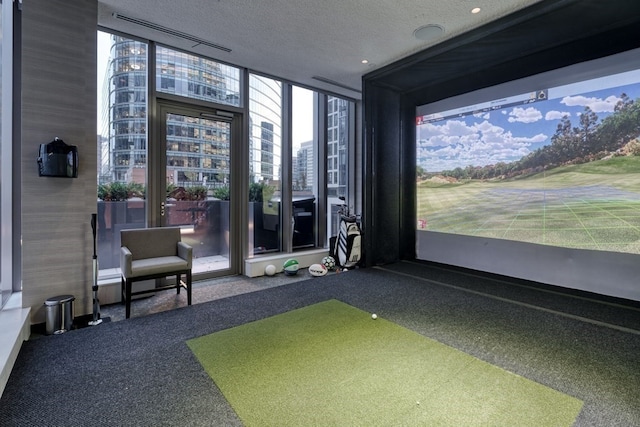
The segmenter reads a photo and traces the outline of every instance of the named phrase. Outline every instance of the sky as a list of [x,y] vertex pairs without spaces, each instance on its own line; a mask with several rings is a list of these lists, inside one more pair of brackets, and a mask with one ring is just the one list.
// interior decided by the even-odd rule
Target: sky
[[626,93],[633,100],[640,98],[640,70],[611,78],[599,79],[548,89],[548,100],[517,105],[476,114],[471,114],[417,125],[417,164],[429,173],[469,166],[484,166],[503,162],[507,163],[518,160],[533,151],[550,143],[562,116],[567,115],[574,127],[579,125],[579,118],[587,105],[598,115],[600,120],[611,114],[622,93]]
[[314,112],[313,99],[313,91],[305,89],[300,87],[294,86],[292,92],[292,144],[294,154],[300,146],[301,143],[313,140],[313,116]]

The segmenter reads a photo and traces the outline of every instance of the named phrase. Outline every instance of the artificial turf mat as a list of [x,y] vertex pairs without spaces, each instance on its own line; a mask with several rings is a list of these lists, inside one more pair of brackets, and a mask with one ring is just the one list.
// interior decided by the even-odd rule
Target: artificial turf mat
[[324,302],[187,341],[189,347],[228,400],[245,426],[341,426],[345,425],[390,426],[571,426],[582,406],[582,401],[504,370],[381,318],[373,320],[370,314],[336,300]]

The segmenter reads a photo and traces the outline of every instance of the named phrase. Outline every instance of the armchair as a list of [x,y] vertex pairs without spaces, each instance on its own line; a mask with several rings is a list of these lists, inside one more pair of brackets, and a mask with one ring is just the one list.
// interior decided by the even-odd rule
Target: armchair
[[[181,241],[180,227],[160,227],[158,228],[132,229],[122,230],[121,235],[120,267],[121,271],[121,300],[126,306],[125,312],[126,318],[130,317],[131,296],[171,289],[176,289],[179,295],[181,288],[186,288],[188,305],[192,304],[192,247]],[[176,275],[176,285],[172,284],[135,292],[132,292],[132,282],[160,278]],[[186,281],[182,283],[181,278],[182,274],[186,274]]]

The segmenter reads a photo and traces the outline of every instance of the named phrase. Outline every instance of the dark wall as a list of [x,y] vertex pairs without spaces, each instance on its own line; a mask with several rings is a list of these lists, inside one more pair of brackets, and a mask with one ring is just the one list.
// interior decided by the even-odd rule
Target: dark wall
[[365,225],[366,265],[382,264],[415,257],[415,107],[478,89],[640,47],[640,0],[543,0],[537,4],[363,76],[365,179],[363,220]]
[[[365,213],[362,218],[365,235],[365,261],[367,265],[392,262],[397,259],[400,239],[402,192],[397,190],[402,187],[399,171],[402,166],[400,145],[401,137],[402,96],[396,92],[385,88],[369,86],[363,93],[363,102],[370,107],[364,109],[364,139],[369,142],[364,147],[363,184],[363,207]],[[368,214],[374,211],[374,215]]]

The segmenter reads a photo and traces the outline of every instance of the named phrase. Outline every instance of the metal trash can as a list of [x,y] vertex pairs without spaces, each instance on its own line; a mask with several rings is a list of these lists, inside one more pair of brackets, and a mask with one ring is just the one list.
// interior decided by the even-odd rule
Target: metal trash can
[[57,334],[61,334],[71,329],[73,324],[73,302],[76,298],[71,295],[63,295],[50,298],[45,301],[46,317],[46,335]]

